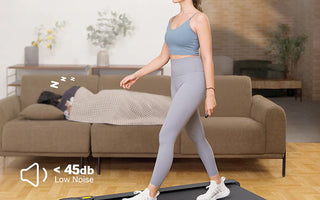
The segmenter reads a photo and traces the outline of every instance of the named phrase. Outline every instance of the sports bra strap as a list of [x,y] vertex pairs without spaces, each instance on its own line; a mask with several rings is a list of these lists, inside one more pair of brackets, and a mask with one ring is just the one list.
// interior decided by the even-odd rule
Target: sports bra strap
[[[200,12],[197,12],[193,14],[187,21],[191,19],[194,15],[198,14]],[[175,15],[170,22],[171,23],[174,19],[176,16],[177,15]]]
[[195,15],[200,12],[197,12],[193,14],[188,20],[189,20]]

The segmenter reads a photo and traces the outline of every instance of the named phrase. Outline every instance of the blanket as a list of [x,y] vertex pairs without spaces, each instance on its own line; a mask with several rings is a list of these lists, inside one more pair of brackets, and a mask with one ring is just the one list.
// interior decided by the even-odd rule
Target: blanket
[[169,96],[133,91],[129,91],[125,89],[111,89],[101,90],[96,95],[84,87],[80,87],[75,94],[69,116],[69,120],[90,123],[107,123],[117,125],[159,125],[163,124],[171,103],[171,97]]

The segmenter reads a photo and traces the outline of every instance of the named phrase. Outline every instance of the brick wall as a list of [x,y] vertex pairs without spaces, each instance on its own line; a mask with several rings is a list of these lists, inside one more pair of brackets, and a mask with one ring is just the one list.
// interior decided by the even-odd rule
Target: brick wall
[[320,7],[320,1],[318,0],[312,0],[314,1],[313,8],[313,27],[312,25],[313,31],[313,51],[312,76],[312,99],[315,100],[320,100],[320,11],[319,13]]
[[[244,59],[263,59],[274,60],[265,53],[268,37],[267,33],[275,29],[278,23],[285,23],[289,25],[293,33],[304,33],[309,36],[309,40],[306,46],[306,51],[299,62],[297,67],[296,76],[303,80],[303,94],[305,98],[316,100],[320,100],[320,72],[319,68],[320,60],[320,27],[320,15],[317,11],[320,7],[320,1],[316,0],[284,0],[282,1],[276,0],[203,0],[202,5],[204,12],[208,15],[211,25],[213,40],[213,54],[229,56],[235,60]],[[314,27],[318,27],[316,30]]]
[[320,17],[319,13],[320,3],[318,0],[307,0],[303,1],[299,0],[295,0],[294,30],[296,34],[304,33],[309,36],[308,40],[306,44],[306,48],[305,55],[299,61],[296,76],[303,80],[303,90],[304,96],[309,99],[316,100],[320,100],[320,34]]
[[312,67],[313,50],[312,45],[313,47],[313,25],[312,18],[313,14],[312,9],[312,5],[310,4],[313,0],[302,1],[300,0],[294,0],[295,4],[293,8],[296,14],[294,16],[294,30],[295,34],[299,34],[304,33],[309,37],[306,45],[306,49],[304,54],[299,61],[297,68],[295,72],[296,77],[302,80],[303,88],[303,96],[308,98],[308,99],[312,98],[312,71],[313,65]]

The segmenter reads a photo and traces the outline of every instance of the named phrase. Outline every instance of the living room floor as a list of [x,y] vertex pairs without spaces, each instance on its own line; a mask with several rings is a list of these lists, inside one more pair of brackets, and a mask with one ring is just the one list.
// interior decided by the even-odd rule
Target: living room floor
[[[286,177],[282,177],[281,172],[282,164],[282,160],[278,159],[216,159],[219,171],[221,176],[238,181],[242,187],[268,200],[313,200],[320,199],[320,132],[318,120],[320,115],[319,108],[320,104],[306,100],[301,102],[290,97],[278,97],[276,98],[268,98],[285,108],[287,116],[287,158]],[[30,157],[12,157],[0,158],[0,199],[39,200],[47,200],[88,195],[103,195],[142,190],[146,187],[150,180],[154,166],[155,158],[102,158],[102,166],[101,175],[97,175],[96,172],[91,176],[94,180],[92,184],[84,183],[57,183],[55,178],[68,177],[63,171],[68,164],[79,164],[79,158]],[[175,157],[171,170],[164,181],[161,187],[166,187],[204,182],[209,181],[206,171],[200,159],[195,158],[177,159]],[[20,170],[34,163],[35,162],[39,163],[40,169],[45,168],[48,172],[48,179],[43,183],[44,172],[40,171],[40,177],[39,186],[35,188],[29,184],[20,180]],[[36,173],[35,168],[32,168],[23,176],[33,181]],[[96,170],[96,159],[89,157],[89,165]],[[61,176],[52,170],[60,165]],[[88,161],[83,163],[87,165]]]

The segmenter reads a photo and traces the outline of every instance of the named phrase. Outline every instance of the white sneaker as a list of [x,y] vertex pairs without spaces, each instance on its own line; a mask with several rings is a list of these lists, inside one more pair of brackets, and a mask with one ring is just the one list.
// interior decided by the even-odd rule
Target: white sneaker
[[150,195],[150,192],[148,188],[144,189],[146,190],[140,191],[134,191],[135,195],[137,193],[139,194],[130,198],[124,198],[121,200],[157,200],[157,197],[160,193],[158,190],[156,195],[153,199]]
[[214,200],[222,198],[227,196],[231,193],[230,192],[229,188],[226,187],[224,183],[225,179],[225,177],[221,177],[221,183],[219,184],[212,180],[210,180],[210,185],[207,186],[206,189],[209,188],[207,192],[198,196],[196,199],[197,200]]

